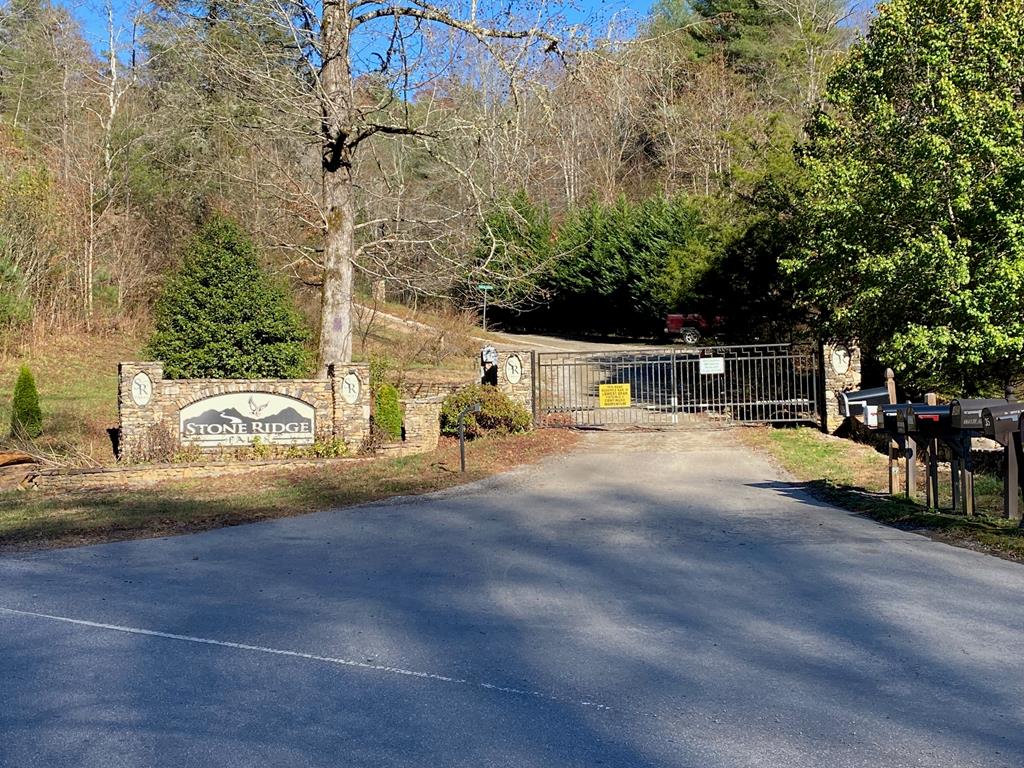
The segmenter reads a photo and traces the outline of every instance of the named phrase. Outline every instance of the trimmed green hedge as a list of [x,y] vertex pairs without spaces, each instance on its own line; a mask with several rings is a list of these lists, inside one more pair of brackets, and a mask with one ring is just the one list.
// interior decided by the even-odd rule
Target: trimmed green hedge
[[403,417],[400,402],[399,391],[393,384],[383,383],[377,387],[375,397],[373,419],[373,424],[376,430],[389,440],[397,440],[401,438],[402,432]]

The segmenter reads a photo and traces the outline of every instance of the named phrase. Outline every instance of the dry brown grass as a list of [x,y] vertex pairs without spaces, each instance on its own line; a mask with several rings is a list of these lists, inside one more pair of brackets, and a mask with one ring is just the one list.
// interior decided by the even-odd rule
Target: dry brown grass
[[94,491],[75,494],[48,494],[20,491],[0,492],[0,551],[70,546],[108,541],[180,534],[352,505],[395,496],[423,494],[478,480],[520,465],[533,463],[550,454],[571,450],[578,436],[569,430],[538,430],[525,435],[486,438],[467,445],[467,473],[459,473],[458,442],[445,439],[435,452],[403,458],[384,458],[369,462],[333,461],[315,469],[256,473],[239,476],[172,483],[136,491]]
[[60,463],[72,465],[111,464],[114,460],[111,443],[106,430],[117,425],[117,365],[120,361],[137,359],[142,345],[141,338],[132,334],[107,333],[103,334],[62,331],[36,335],[8,341],[7,350],[0,359],[0,445],[8,442],[11,394],[21,365],[28,365],[36,379],[44,420],[42,437],[30,448]]

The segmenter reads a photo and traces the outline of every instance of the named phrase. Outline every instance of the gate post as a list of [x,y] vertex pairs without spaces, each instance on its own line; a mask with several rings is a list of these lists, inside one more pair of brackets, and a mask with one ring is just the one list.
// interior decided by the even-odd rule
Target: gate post
[[839,411],[839,392],[861,389],[861,351],[856,342],[823,342],[820,346],[819,364],[821,372],[823,399],[820,411],[823,432],[835,434],[842,425],[844,420]]
[[497,382],[498,389],[514,401],[522,405],[536,421],[534,383],[535,367],[534,352],[530,350],[498,351]]

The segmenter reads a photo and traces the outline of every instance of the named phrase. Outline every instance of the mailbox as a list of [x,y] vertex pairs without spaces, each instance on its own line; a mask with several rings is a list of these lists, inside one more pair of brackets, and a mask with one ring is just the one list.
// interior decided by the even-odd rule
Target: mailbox
[[1004,445],[1008,443],[1010,435],[1020,431],[1021,420],[1024,415],[1024,403],[1009,403],[1004,401],[1002,405],[985,408],[982,413],[982,430],[985,435]]
[[982,431],[982,413],[984,409],[1007,405],[1006,399],[962,399],[951,401],[951,422],[953,429]]
[[926,438],[936,438],[949,436],[953,430],[951,423],[951,405],[929,405],[917,403],[911,405],[905,416],[905,429],[907,434],[911,434]]
[[889,393],[886,387],[875,388],[838,393],[840,413],[845,417],[857,416],[866,413],[868,406],[879,406],[889,403]]
[[910,404],[898,404],[894,405],[886,405],[881,407],[881,428],[886,432],[892,435],[901,434],[905,433],[904,419],[906,411],[910,408]]

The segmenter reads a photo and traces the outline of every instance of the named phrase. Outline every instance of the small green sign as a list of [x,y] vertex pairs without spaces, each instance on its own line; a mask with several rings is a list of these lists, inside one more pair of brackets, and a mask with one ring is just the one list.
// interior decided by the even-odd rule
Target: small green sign
[[491,284],[478,284],[477,286],[478,290],[485,292],[492,291],[495,287]]

